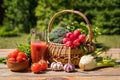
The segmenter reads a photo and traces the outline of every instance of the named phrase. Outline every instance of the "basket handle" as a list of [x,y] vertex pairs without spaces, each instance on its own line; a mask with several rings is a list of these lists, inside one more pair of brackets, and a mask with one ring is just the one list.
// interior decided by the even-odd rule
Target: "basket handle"
[[92,40],[92,33],[91,26],[88,19],[87,18],[84,14],[79,11],[71,10],[62,10],[62,11],[55,13],[51,19],[48,25],[48,33],[52,32],[51,31],[51,28],[53,23],[55,19],[55,18],[64,13],[73,13],[78,15],[82,17],[85,21],[87,25],[88,33],[88,40],[91,44]]

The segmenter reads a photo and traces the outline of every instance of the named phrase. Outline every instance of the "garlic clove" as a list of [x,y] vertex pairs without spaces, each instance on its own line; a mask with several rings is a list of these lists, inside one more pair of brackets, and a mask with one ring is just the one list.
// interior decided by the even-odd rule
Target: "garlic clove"
[[68,63],[64,65],[64,71],[68,72],[72,72],[75,71],[75,66],[73,64],[69,63]]
[[54,71],[64,70],[63,69],[63,64],[60,62],[53,62],[52,64],[51,62],[50,68]]

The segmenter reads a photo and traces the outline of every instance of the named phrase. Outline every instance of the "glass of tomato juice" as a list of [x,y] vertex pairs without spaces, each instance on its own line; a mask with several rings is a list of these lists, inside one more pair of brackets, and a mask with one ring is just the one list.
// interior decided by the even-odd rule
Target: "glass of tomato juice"
[[34,63],[40,61],[42,59],[46,60],[46,55],[47,43],[46,42],[42,40],[43,41],[37,40],[33,39],[35,40],[31,40],[31,55],[32,63]]

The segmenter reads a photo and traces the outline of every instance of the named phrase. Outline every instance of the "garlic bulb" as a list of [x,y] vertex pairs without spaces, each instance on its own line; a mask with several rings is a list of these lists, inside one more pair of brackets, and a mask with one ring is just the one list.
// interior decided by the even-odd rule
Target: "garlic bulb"
[[75,66],[72,64],[68,62],[68,63],[64,65],[64,71],[69,72],[75,71]]
[[93,56],[89,55],[85,55],[81,57],[79,64],[80,69],[85,70],[91,70],[95,68],[96,68],[97,63]]
[[63,70],[63,64],[60,62],[53,62],[52,64],[51,62],[50,68],[55,71]]

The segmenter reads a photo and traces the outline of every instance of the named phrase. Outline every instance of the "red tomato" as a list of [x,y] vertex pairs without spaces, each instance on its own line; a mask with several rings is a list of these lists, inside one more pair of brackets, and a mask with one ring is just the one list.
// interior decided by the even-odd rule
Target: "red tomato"
[[15,54],[21,52],[17,49],[12,52],[15,53]]
[[18,62],[22,62],[23,60],[24,62],[23,57],[19,56],[17,56],[16,61]]
[[24,52],[20,52],[19,51],[18,56],[21,56],[23,58],[27,58],[26,54]]
[[8,58],[14,57],[15,59],[20,51],[16,49],[16,50],[13,51],[13,52],[8,55]]
[[71,39],[67,38],[63,38],[62,41],[64,44]]
[[14,57],[12,57],[8,59],[8,61],[13,62],[15,62],[16,61]]
[[41,66],[41,65],[37,63],[33,63],[31,67],[32,72],[37,73],[41,72],[42,71]]
[[9,53],[7,57],[7,59],[8,59],[12,57],[11,54],[13,53]]
[[22,58],[24,62],[25,60],[26,62],[27,58]]
[[67,34],[66,32],[66,38],[69,38],[71,34],[72,36],[73,33],[72,32],[68,32]]
[[44,70],[46,70],[48,68],[48,64],[45,60],[41,60],[37,63],[41,65],[41,69]]
[[72,33],[74,34],[76,38],[81,34],[80,30],[76,30]]

